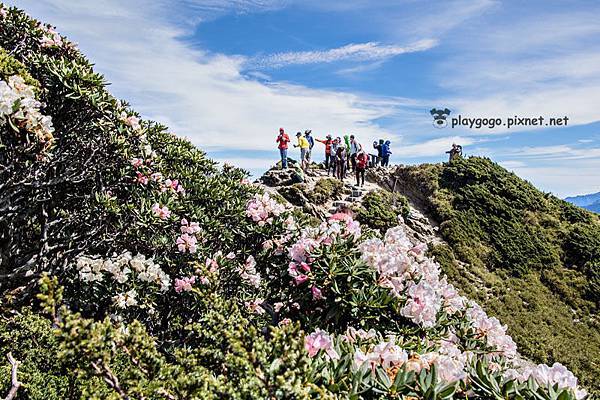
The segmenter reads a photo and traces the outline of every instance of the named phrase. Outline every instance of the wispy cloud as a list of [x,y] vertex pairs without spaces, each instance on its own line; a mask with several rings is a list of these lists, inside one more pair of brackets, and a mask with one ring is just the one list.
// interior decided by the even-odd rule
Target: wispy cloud
[[330,63],[340,61],[370,61],[383,60],[403,54],[424,51],[432,48],[437,45],[437,41],[433,39],[424,39],[406,46],[390,45],[386,45],[376,42],[371,42],[355,44],[349,44],[342,47],[325,50],[275,53],[271,55],[261,56],[248,60],[246,68],[270,69],[279,68],[291,65],[301,65],[323,63]]
[[515,156],[527,158],[558,160],[592,159],[600,159],[600,148],[594,147],[578,148],[562,144],[564,145],[544,146],[530,146],[524,147],[513,152],[506,152],[505,154],[509,156]]

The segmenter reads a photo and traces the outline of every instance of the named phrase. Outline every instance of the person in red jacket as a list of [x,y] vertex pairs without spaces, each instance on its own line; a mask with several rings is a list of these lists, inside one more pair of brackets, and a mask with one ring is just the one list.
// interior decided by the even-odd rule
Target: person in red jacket
[[276,143],[278,143],[278,147],[280,151],[281,161],[281,168],[286,170],[287,166],[287,154],[288,144],[290,141],[289,137],[285,132],[283,128],[279,128],[279,134],[276,140]]
[[356,176],[357,186],[364,186],[365,178],[365,172],[368,162],[369,158],[365,152],[361,150],[356,157],[356,166],[355,170],[356,172]]
[[325,167],[329,176],[329,171],[330,163],[334,163],[333,157],[336,155],[332,155],[332,145],[333,141],[331,135],[327,135],[325,140],[318,139],[314,139],[317,141],[321,143],[325,144]]

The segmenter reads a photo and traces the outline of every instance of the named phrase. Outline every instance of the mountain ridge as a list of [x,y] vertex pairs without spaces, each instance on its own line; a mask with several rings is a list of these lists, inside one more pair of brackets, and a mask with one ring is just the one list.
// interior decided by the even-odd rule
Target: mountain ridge
[[566,197],[565,200],[573,204],[594,212],[600,213],[600,192],[595,193],[590,193],[590,194],[574,196],[570,197]]

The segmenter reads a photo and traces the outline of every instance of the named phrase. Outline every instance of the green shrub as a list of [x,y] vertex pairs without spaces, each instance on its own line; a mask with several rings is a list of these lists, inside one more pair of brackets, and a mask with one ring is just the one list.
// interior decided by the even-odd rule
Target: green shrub
[[327,201],[340,199],[342,195],[344,190],[344,186],[342,181],[336,179],[330,178],[325,178],[317,181],[313,189],[307,195],[311,202],[317,205],[321,205],[326,203]]
[[360,206],[355,208],[356,218],[359,222],[371,228],[384,232],[388,229],[398,224],[398,216],[406,217],[410,211],[408,200],[403,196],[397,193],[393,193],[382,190],[377,190],[368,193],[364,196]]

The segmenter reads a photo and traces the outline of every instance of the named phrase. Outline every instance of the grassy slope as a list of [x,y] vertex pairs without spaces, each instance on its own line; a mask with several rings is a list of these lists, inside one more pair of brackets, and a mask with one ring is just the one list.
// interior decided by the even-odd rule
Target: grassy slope
[[532,185],[487,159],[474,157],[449,164],[425,165],[403,168],[398,172],[405,187],[422,194],[424,203],[441,227],[441,232],[451,247],[439,247],[432,250],[453,282],[469,297],[479,302],[492,314],[508,325],[523,354],[539,362],[550,363],[558,361],[568,365],[588,387],[600,390],[600,384],[596,379],[600,374],[600,325],[597,316],[599,298],[600,252],[600,223],[597,216],[537,190]]

